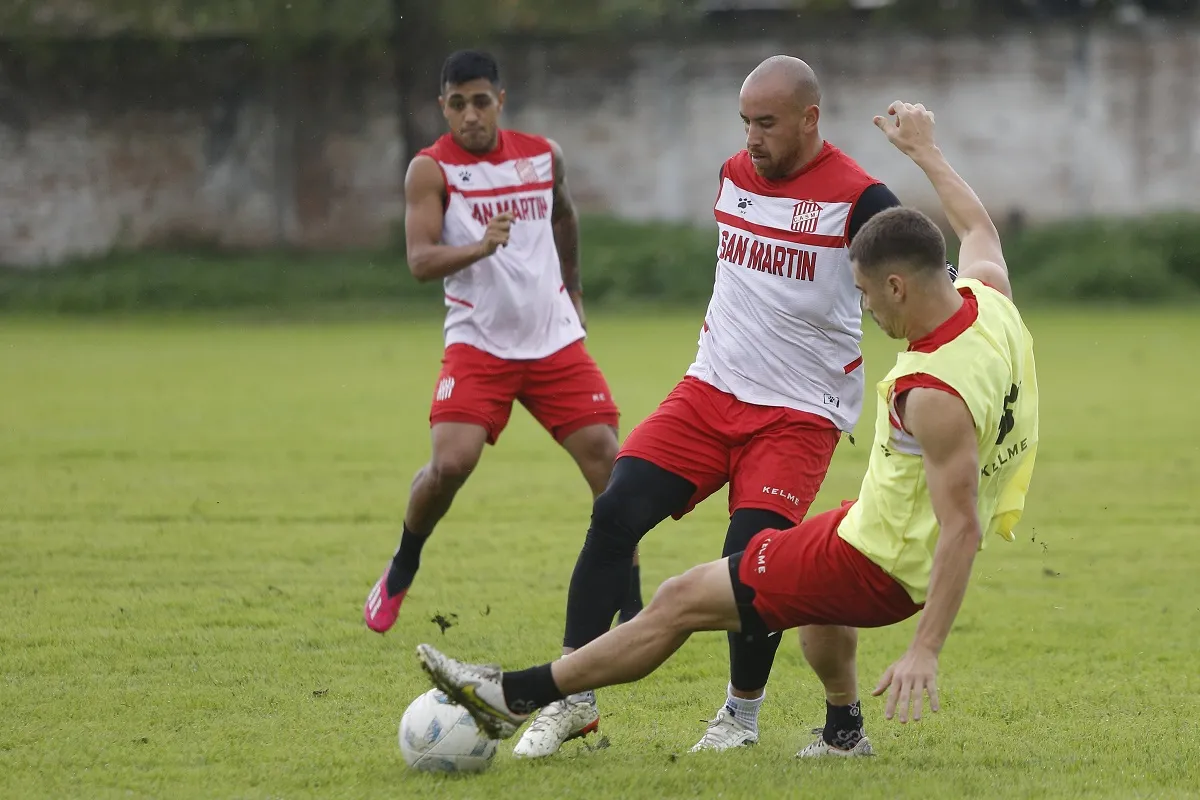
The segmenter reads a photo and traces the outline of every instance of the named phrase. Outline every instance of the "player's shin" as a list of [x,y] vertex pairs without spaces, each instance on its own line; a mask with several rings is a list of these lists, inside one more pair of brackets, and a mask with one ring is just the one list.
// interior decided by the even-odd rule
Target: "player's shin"
[[691,632],[668,617],[668,612],[655,608],[654,603],[632,620],[615,628],[589,644],[553,663],[552,667],[555,685],[565,694],[572,694],[640,680],[655,670],[686,642]]
[[[752,730],[757,731],[757,719],[765,693],[765,689],[781,639],[780,635],[730,633],[728,637],[730,652],[730,679],[725,706],[737,720]],[[784,530],[792,526],[792,522],[778,513],[766,509],[740,508],[732,514],[722,553],[726,557],[745,550],[752,538],[761,531],[768,529]]]
[[804,656],[824,686],[826,698],[826,718],[821,737],[828,745],[844,750],[854,749],[863,735],[863,720],[857,690],[856,657],[857,643],[857,629],[841,626],[808,626],[801,629],[800,639]]
[[[609,629],[629,590],[634,554],[639,540],[649,528],[644,518],[650,515],[637,513],[639,505],[647,505],[644,499],[632,495],[615,483],[594,502],[591,525],[573,572],[568,595],[564,647],[577,649],[596,639]],[[649,519],[649,527],[657,523],[658,519]]]
[[768,635],[763,634],[749,635],[731,632],[728,636],[730,651],[730,679],[726,702],[726,706],[738,720],[751,729],[757,731],[758,714],[765,695],[765,688],[781,638],[780,634]]

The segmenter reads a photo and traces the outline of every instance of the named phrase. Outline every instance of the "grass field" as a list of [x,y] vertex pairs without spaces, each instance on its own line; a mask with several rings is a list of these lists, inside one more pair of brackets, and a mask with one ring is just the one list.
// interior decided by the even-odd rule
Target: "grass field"
[[[823,718],[821,694],[791,637],[781,650],[762,716],[763,742],[752,750],[695,756],[686,753],[724,697],[727,661],[724,635],[699,634],[663,669],[640,684],[602,691],[603,740],[569,744],[559,756],[537,764],[515,761],[505,742],[490,773],[465,780],[410,774],[399,757],[395,727],[408,701],[427,688],[413,655],[414,644],[429,640],[454,655],[519,667],[554,657],[561,639],[566,588],[590,513],[587,491],[565,455],[519,410],[431,543],[398,626],[385,638],[367,632],[360,619],[362,600],[394,546],[411,476],[427,456],[427,411],[440,353],[436,319],[302,325],[219,320],[0,323],[0,797],[340,797],[1187,797],[1200,791],[1199,549],[1200,429],[1194,418],[1200,387],[1191,351],[1200,344],[1200,319],[1183,311],[1110,314],[1046,311],[1029,318],[1039,346],[1043,441],[1025,523],[1017,543],[990,542],[941,662],[942,714],[907,728],[882,720],[882,701],[863,699],[879,758],[859,763],[797,763],[791,756]],[[596,316],[590,344],[624,409],[624,433],[665,395],[693,355],[698,316]],[[723,493],[680,523],[666,523],[643,542],[644,588],[720,552],[725,518]],[[854,495],[865,463],[869,425],[862,424],[855,448],[843,442],[815,511]],[[911,623],[863,635],[860,665],[864,690],[907,645]],[[866,344],[869,379],[881,377],[895,348],[872,330]],[[431,619],[457,614],[444,634]]]

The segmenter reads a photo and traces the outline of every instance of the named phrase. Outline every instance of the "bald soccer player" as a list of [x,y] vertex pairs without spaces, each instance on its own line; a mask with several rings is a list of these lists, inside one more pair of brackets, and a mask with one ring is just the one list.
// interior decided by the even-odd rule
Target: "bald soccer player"
[[[896,208],[879,215],[863,228],[851,249],[853,275],[867,310],[889,336],[909,343],[878,387],[874,442],[858,499],[788,529],[759,532],[744,551],[699,567],[664,583],[649,606],[631,621],[556,662],[516,672],[458,662],[422,644],[418,656],[436,684],[467,709],[492,737],[510,736],[531,710],[573,693],[641,679],[665,662],[696,630],[775,632],[798,626],[823,625],[824,636],[805,643],[807,658],[824,685],[826,698],[857,700],[856,629],[892,625],[920,613],[910,647],[882,675],[873,694],[887,694],[885,717],[920,720],[925,696],[937,712],[939,656],[964,598],[976,553],[994,533],[1011,542],[1030,486],[1038,444],[1038,389],[1032,339],[1013,301],[999,236],[980,200],[943,157],[934,141],[934,116],[920,106],[896,102],[874,122],[929,178],[960,241],[961,277],[952,284],[944,276],[945,242],[936,224],[916,210]],[[821,736],[800,750],[798,757],[855,757],[873,754],[859,712],[843,721],[827,722]]]
[[[747,78],[739,96],[747,147],[722,165],[714,214],[719,233],[714,291],[700,333],[698,354],[685,376],[656,410],[631,432],[618,455],[610,481],[593,506],[591,525],[572,577],[567,604],[564,654],[602,636],[620,605],[638,540],[667,517],[680,518],[728,482],[730,519],[723,554],[739,553],[759,530],[791,528],[805,516],[825,476],[842,431],[851,431],[859,416],[863,392],[860,304],[850,268],[848,245],[871,216],[900,203],[892,192],[819,134],[821,93],[814,73],[802,60],[778,55],[763,62]],[[729,635],[731,674],[726,700],[694,749],[724,749],[758,741],[758,712],[780,637],[748,631]],[[513,750],[518,757],[553,755],[564,742],[598,729],[599,713],[594,692],[584,690],[543,707]],[[851,712],[849,703],[829,713],[842,716]]]

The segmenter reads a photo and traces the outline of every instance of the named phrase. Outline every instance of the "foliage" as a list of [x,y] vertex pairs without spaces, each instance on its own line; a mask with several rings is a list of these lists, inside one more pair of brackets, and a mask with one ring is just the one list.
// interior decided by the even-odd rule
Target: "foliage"
[[[418,304],[436,311],[440,300],[440,284],[416,284],[405,267],[400,248],[377,252],[320,253],[272,252],[238,254],[161,252],[113,255],[60,268],[30,271],[0,270],[0,309],[29,312],[96,313],[156,310],[252,309],[301,311],[344,304],[380,305]],[[1024,301],[1090,301],[1144,303],[1200,299],[1200,216],[1170,216],[1137,220],[1099,220],[1051,225],[1005,234],[1005,252],[1015,284]],[[710,295],[714,273],[715,236],[709,227],[641,225],[601,218],[585,218],[582,227],[586,298],[590,306],[619,305],[636,302],[695,307]]]

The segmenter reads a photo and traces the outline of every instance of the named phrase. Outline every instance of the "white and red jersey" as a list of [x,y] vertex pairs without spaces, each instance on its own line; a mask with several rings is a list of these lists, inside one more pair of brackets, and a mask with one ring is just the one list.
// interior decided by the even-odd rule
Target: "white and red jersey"
[[547,139],[510,130],[500,130],[496,148],[484,156],[465,152],[448,133],[420,153],[435,159],[444,174],[446,190],[442,243],[454,246],[476,244],[483,236],[489,219],[505,211],[515,216],[507,246],[444,279],[446,314],[444,333],[445,345],[467,344],[500,358],[514,360],[541,359],[586,336],[565,288],[551,223],[554,178],[551,147]]
[[730,158],[721,169],[721,186],[714,210],[719,232],[715,285],[700,336],[697,358],[686,373],[751,404],[795,409],[824,417],[846,432],[852,429],[860,414],[864,385],[860,348],[862,315],[859,294],[854,284],[848,251],[850,216],[863,190],[878,182],[835,146],[825,143],[819,155],[798,173],[776,182],[757,175],[746,150]]

